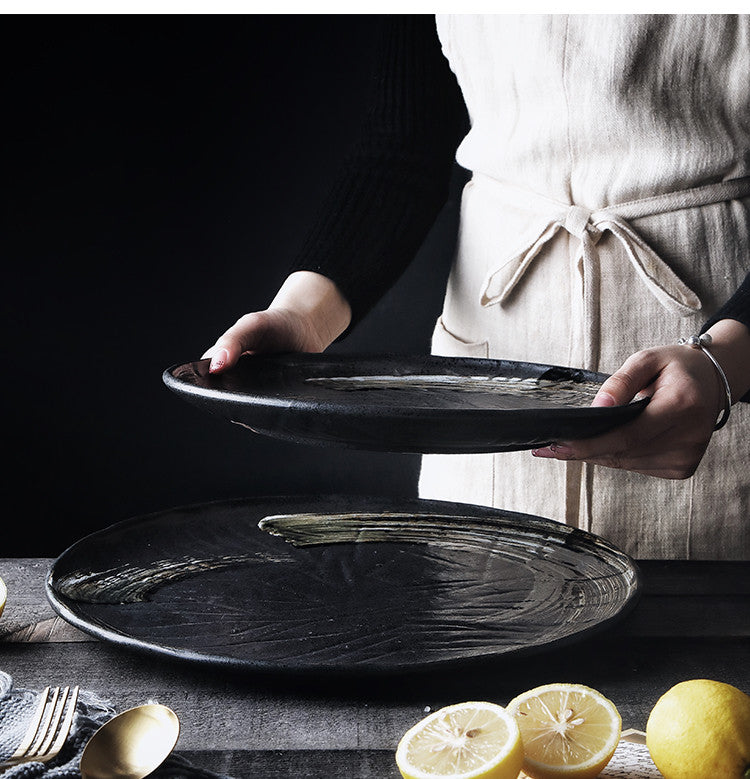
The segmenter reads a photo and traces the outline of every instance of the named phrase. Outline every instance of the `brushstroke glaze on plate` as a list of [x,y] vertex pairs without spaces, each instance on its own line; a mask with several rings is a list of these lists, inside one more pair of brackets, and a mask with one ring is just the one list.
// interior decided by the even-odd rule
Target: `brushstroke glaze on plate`
[[546,519],[465,504],[343,496],[315,497],[296,496],[245,499],[188,506],[121,522],[80,540],[53,562],[46,590],[54,610],[68,622],[105,641],[160,655],[249,670],[320,672],[389,672],[540,651],[583,638],[615,622],[634,605],[638,591],[638,572],[631,558],[595,536]]
[[366,450],[429,453],[470,453],[509,451],[537,447],[558,440],[577,439],[599,435],[638,416],[648,399],[640,399],[624,406],[592,408],[590,404],[606,375],[555,366],[497,360],[427,356],[392,356],[354,357],[331,355],[289,354],[266,356],[243,356],[235,369],[216,375],[208,374],[208,359],[169,368],[163,375],[164,384],[186,400],[254,432],[299,443],[335,445]]

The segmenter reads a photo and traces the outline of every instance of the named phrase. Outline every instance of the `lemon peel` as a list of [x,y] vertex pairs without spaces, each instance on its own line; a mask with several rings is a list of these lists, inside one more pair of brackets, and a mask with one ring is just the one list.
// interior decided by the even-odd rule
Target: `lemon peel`
[[653,760],[665,779],[750,779],[750,697],[734,686],[713,680],[695,679],[678,683],[661,696],[650,713],[646,728],[646,741]]

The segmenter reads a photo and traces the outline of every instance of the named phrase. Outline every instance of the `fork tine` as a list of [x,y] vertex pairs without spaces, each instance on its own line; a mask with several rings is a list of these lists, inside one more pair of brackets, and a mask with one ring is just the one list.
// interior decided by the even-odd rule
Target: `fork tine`
[[51,698],[45,708],[45,712],[42,721],[34,739],[31,745],[26,752],[25,759],[29,759],[37,754],[41,745],[45,740],[54,716],[60,692],[60,687],[51,688]]
[[47,754],[57,732],[63,715],[66,709],[66,706],[70,691],[70,687],[66,686],[63,690],[59,701],[53,709],[53,715],[48,725],[45,737],[34,754],[35,757],[43,756]]
[[16,761],[26,754],[35,738],[41,723],[44,713],[46,707],[51,695],[51,687],[46,687],[40,696],[35,713],[24,737],[14,754],[11,756],[10,761]]
[[41,694],[37,708],[21,743],[11,758],[0,766],[0,768],[31,761],[45,762],[51,759],[59,753],[70,733],[79,695],[79,686],[72,688],[68,686],[63,689],[56,687],[46,687]]
[[71,730],[72,722],[76,709],[79,693],[79,686],[75,686],[73,689],[67,704],[67,710],[64,716],[56,737],[54,741],[47,751],[46,755],[40,759],[44,761],[50,759],[59,753],[63,746]]

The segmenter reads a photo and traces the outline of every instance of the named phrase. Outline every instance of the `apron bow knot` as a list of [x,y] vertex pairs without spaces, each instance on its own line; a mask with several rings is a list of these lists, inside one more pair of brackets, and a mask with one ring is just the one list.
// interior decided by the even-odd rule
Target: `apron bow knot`
[[576,205],[572,205],[567,209],[562,225],[567,232],[583,241],[587,235],[595,244],[601,236],[601,232],[592,221],[593,212],[583,207]]
[[647,290],[668,310],[685,317],[702,309],[700,299],[632,227],[627,220],[720,202],[750,195],[750,178],[746,177],[646,198],[593,211],[579,205],[563,203],[498,182],[506,191],[515,207],[526,201],[529,209],[540,214],[540,224],[524,238],[520,247],[498,262],[486,276],[480,292],[480,303],[483,307],[506,304],[514,290],[544,247],[562,229],[579,240],[578,269],[582,275],[599,262],[597,245],[606,231],[621,245],[628,260]]

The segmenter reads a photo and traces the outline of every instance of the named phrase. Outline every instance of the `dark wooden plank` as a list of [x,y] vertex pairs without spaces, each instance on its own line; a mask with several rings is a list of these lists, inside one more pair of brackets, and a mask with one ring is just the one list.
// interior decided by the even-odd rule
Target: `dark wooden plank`
[[48,618],[36,618],[27,622],[15,618],[11,615],[0,626],[0,643],[52,643],[91,640],[85,634],[73,627],[57,616]]
[[624,635],[650,637],[669,637],[691,639],[697,636],[734,638],[750,637],[750,596],[718,595],[647,595],[642,598],[634,611],[615,630]]
[[388,685],[391,695],[377,698],[364,690],[349,695],[350,684],[295,678],[245,676],[185,663],[171,663],[111,648],[105,644],[9,644],[0,646],[0,668],[9,673],[18,687],[40,689],[47,684],[77,684],[109,701],[117,711],[149,701],[161,702],[173,708],[181,720],[180,749],[226,749],[240,747],[251,749],[282,749],[329,748],[332,743],[342,748],[389,746],[396,734],[401,733],[424,715],[423,693],[406,700],[398,701],[399,685]]
[[179,753],[195,766],[240,779],[288,779],[292,777],[299,779],[372,779],[401,779],[395,761],[394,750],[331,750],[224,751],[220,752],[190,751]]
[[21,644],[0,646],[0,667],[12,675],[19,686],[39,688],[47,684],[76,683],[110,700],[118,710],[153,699],[175,708],[183,723],[181,747],[187,749],[312,749],[371,749],[394,748],[400,734],[430,710],[459,701],[484,698],[504,705],[521,691],[549,682],[580,682],[600,690],[618,704],[626,727],[644,728],[649,711],[661,694],[680,680],[704,677],[725,681],[750,692],[747,668],[750,640],[696,639],[690,642],[661,639],[633,639],[629,641],[596,641],[512,662],[503,661],[456,667],[440,672],[372,677],[316,677],[240,674],[184,663],[168,662],[99,644]]
[[670,595],[741,595],[750,596],[750,561],[673,561],[657,560],[653,561],[638,561],[637,565],[641,569],[645,594]]
[[91,640],[88,636],[59,618],[48,603],[45,593],[45,584],[51,560],[47,559],[7,558],[0,560],[0,577],[5,581],[8,592],[6,607],[0,620],[0,643],[9,642],[53,642],[86,641]]
[[20,605],[35,604],[44,599],[44,586],[52,560],[48,558],[0,558],[0,577],[5,581],[9,591],[9,603],[14,602]]

